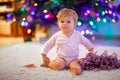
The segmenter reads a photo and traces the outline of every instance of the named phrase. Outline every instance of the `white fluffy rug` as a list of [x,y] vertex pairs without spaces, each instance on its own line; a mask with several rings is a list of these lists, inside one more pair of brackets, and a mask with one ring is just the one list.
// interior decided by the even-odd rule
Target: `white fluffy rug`
[[[31,42],[33,43],[27,42],[28,43],[19,44],[14,45],[0,48],[0,80],[120,80],[120,69],[113,70],[107,71],[96,71],[98,72],[90,71],[83,71],[81,75],[77,76],[72,74],[70,71],[65,69],[65,70],[58,71],[52,70],[48,68],[39,67],[42,62],[41,57],[39,51],[40,53],[40,49],[42,46],[43,45],[37,42]],[[94,50],[99,52],[96,54],[101,54],[104,50],[108,50],[108,54],[109,52],[110,54],[114,52],[117,53],[119,59],[120,57],[120,47],[106,46],[96,46]],[[80,46],[80,57],[84,57],[87,52],[87,50],[82,46]],[[23,66],[27,64],[31,64],[31,63],[35,64],[36,67],[30,69]],[[55,52],[55,48],[50,52],[49,57],[54,58],[55,54],[50,54]]]

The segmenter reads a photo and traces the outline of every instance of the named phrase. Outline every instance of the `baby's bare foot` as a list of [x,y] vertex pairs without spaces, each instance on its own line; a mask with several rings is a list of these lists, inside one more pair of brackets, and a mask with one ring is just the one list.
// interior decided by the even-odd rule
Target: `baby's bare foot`
[[44,64],[39,65],[42,67],[48,67],[48,65],[43,63]]
[[80,75],[81,71],[81,68],[77,66],[75,66],[71,68],[71,72],[76,75]]

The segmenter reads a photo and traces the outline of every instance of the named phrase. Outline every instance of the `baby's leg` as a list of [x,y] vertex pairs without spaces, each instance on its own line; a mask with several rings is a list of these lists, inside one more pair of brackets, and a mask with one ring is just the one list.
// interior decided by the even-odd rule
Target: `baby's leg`
[[71,71],[72,71],[73,74],[79,75],[80,74],[82,70],[79,63],[77,59],[75,60],[73,60],[70,64],[69,66]]
[[55,60],[51,60],[48,66],[53,69],[56,70],[61,70],[65,68],[66,66],[66,62],[63,58],[57,57],[56,56]]

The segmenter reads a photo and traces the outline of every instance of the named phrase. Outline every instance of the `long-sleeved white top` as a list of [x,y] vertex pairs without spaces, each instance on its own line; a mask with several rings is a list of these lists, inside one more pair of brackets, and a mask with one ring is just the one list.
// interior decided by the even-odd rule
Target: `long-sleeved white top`
[[89,49],[93,48],[93,46],[89,40],[85,37],[78,31],[74,30],[71,36],[69,37],[68,37],[61,32],[59,31],[56,33],[46,42],[41,50],[42,55],[43,54],[47,54],[50,50],[52,48],[56,45],[57,47],[57,52],[55,52],[61,56],[66,57],[73,57],[71,56],[76,57],[80,56],[79,55],[79,45],[81,44],[85,46],[88,51]]

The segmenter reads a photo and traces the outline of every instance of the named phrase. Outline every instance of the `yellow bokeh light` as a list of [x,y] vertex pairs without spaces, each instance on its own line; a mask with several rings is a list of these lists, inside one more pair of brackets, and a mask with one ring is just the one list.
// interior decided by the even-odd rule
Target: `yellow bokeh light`
[[94,4],[97,6],[99,6],[99,4],[97,3]]
[[88,30],[86,30],[86,34],[89,34],[91,32]]
[[48,12],[45,8],[45,10],[43,10],[43,13],[47,13]]
[[21,19],[24,21],[27,19],[25,18]]
[[115,19],[112,19],[112,22],[116,22]]
[[29,35],[31,33],[31,29],[28,29],[27,32]]

